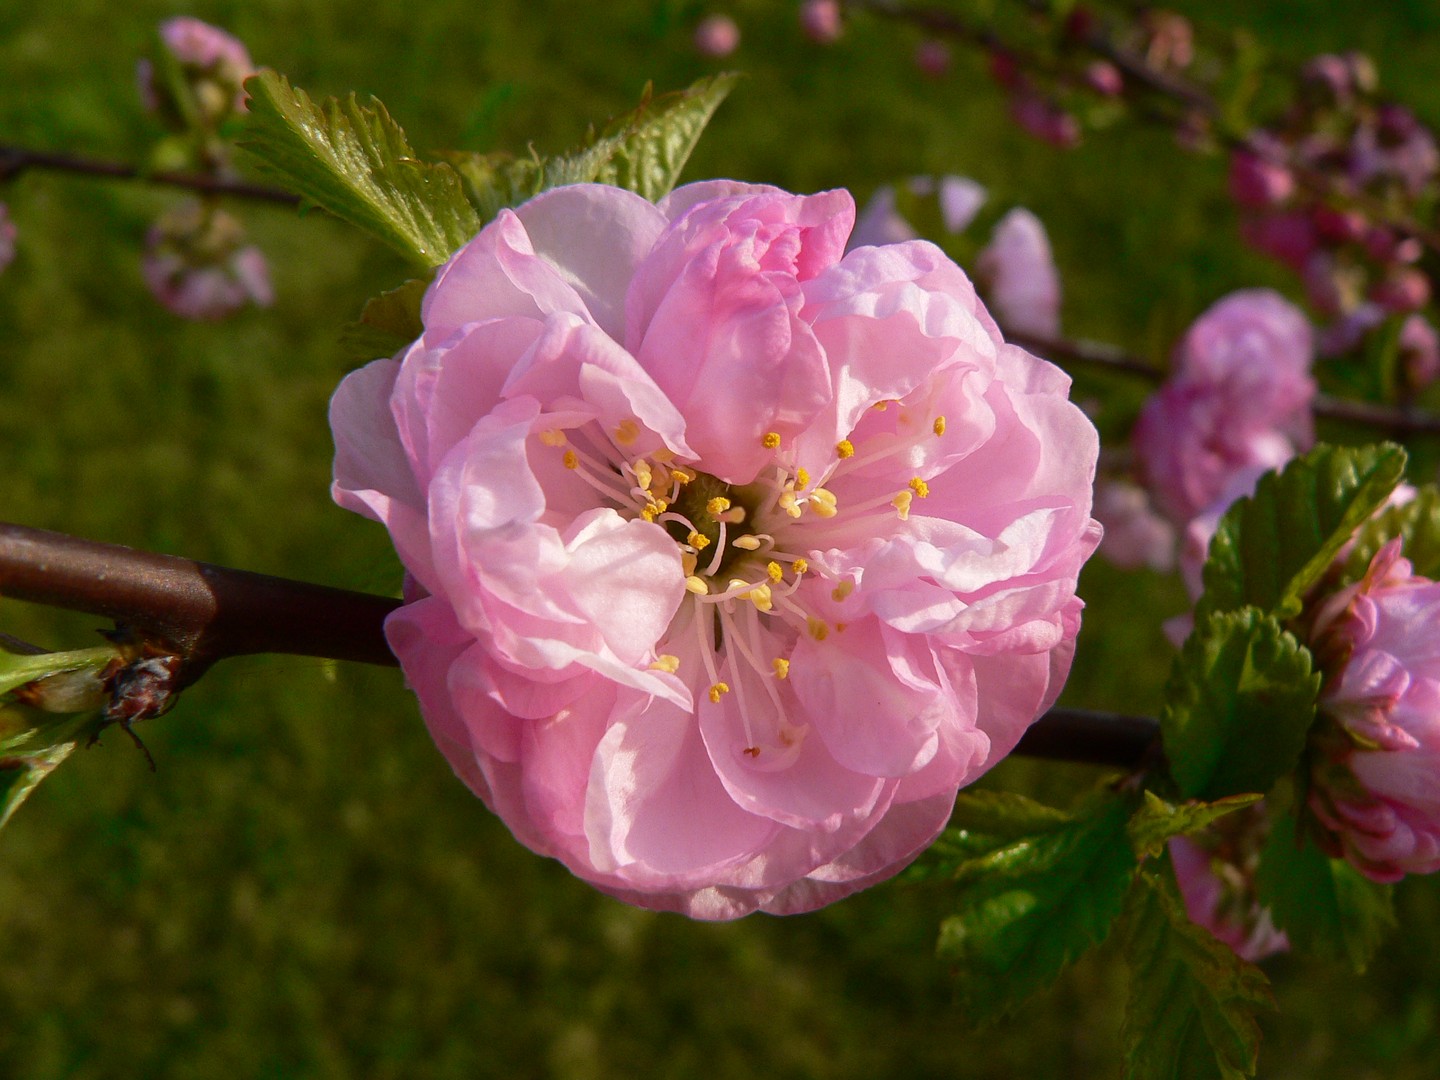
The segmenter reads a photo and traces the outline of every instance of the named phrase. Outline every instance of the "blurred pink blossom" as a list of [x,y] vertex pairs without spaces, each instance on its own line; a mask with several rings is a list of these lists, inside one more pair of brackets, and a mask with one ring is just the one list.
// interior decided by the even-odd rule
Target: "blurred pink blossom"
[[995,226],[990,242],[976,259],[976,274],[987,286],[987,295],[1001,323],[1016,332],[1043,337],[1057,337],[1060,331],[1061,284],[1045,228],[1034,214],[1022,207],[1009,211]]
[[1275,292],[1259,289],[1236,292],[1216,303],[1194,323],[1176,350],[1174,375],[1142,409],[1133,437],[1144,481],[1158,507],[1181,527],[1216,502],[1243,473],[1277,467],[1311,445],[1314,436],[1310,407],[1316,388],[1309,372],[1313,356],[1313,332],[1302,313]]
[[696,27],[693,40],[696,51],[703,56],[719,59],[728,56],[736,50],[740,43],[740,30],[733,19],[723,14],[714,14],[704,18]]
[[243,226],[228,213],[196,203],[186,203],[164,215],[147,233],[141,268],[149,289],[168,310],[186,319],[214,321],[230,316],[249,304],[266,307],[274,301],[266,262],[260,250],[244,243]]
[[1242,148],[1232,152],[1228,175],[1228,185],[1232,197],[1240,206],[1250,208],[1268,208],[1284,202],[1295,192],[1295,180],[1291,171],[1276,159],[1278,153],[1275,149]]
[[1019,126],[1034,137],[1057,147],[1068,149],[1078,146],[1081,140],[1081,132],[1078,120],[1070,113],[1048,99],[1029,89],[1022,89],[1012,95],[1010,105],[1011,116]]
[[1398,345],[1407,384],[1412,390],[1424,388],[1440,377],[1440,337],[1431,323],[1422,315],[1411,315],[1403,323]]
[[1393,882],[1406,875],[1440,871],[1440,623],[1440,583],[1415,575],[1397,537],[1376,554],[1362,580],[1331,597],[1318,610],[1311,635],[1314,649],[1328,673],[1319,708],[1331,726],[1318,728],[1308,805],[1326,831],[1323,840],[1332,855],[1343,856],[1374,881]]
[[14,259],[18,232],[16,225],[9,215],[8,207],[4,203],[0,203],[0,271],[4,270]]
[[[195,96],[197,104],[211,121],[220,119],[232,112],[244,112],[246,108],[242,82],[256,71],[245,45],[227,32],[193,17],[181,16],[164,21],[160,27],[160,37],[163,45],[179,65]],[[157,80],[154,64],[142,58],[137,68],[137,79],[142,100],[149,111],[165,111],[170,91]]]
[[843,31],[842,14],[838,0],[804,0],[800,7],[799,16],[802,30],[809,39],[819,44],[830,44],[838,40]]
[[1104,535],[1098,552],[1115,565],[1126,568],[1148,567],[1157,571],[1168,571],[1175,566],[1176,530],[1169,521],[1155,513],[1143,488],[1125,481],[1109,480],[1097,484],[1093,513],[1103,526]]
[[1059,370],[1004,342],[962,271],[925,241],[843,250],[855,209],[844,191],[804,197],[727,180],[682,186],[657,204],[599,184],[557,188],[499,216],[439,270],[423,301],[424,335],[397,358],[377,361],[346,378],[332,402],[337,501],[387,525],[411,582],[386,631],[433,735],[457,772],[527,845],[622,900],[708,919],[811,910],[895,874],[944,827],[957,791],[1009,751],[1032,720],[1054,700],[1069,666],[1080,616],[1075,576],[1100,537],[1089,508],[1099,442]]
[[914,61],[917,68],[924,74],[933,78],[941,78],[949,72],[953,60],[950,48],[945,42],[933,39],[928,39],[919,43],[915,48]]

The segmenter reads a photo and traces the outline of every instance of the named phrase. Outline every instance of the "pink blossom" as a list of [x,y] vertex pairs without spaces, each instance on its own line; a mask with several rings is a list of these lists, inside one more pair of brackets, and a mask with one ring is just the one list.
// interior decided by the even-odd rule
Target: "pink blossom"
[[1245,472],[1277,467],[1314,442],[1310,406],[1316,387],[1308,372],[1313,356],[1312,332],[1301,311],[1270,290],[1238,291],[1214,305],[1195,322],[1176,351],[1174,376],[1145,404],[1133,435],[1145,482],[1160,509],[1181,526],[1210,506]]
[[1285,202],[1295,192],[1295,179],[1289,169],[1274,159],[1272,155],[1243,147],[1231,155],[1228,177],[1228,184],[1231,195],[1240,206],[1251,208],[1266,208]]
[[[246,107],[242,82],[256,71],[245,44],[227,32],[193,17],[181,16],[162,22],[159,35],[165,48],[176,60],[195,91],[197,103],[212,120],[231,112],[244,112]],[[136,70],[141,97],[147,109],[154,111],[164,110],[169,91],[157,81],[154,66],[147,60],[142,60]]]
[[1404,321],[1398,343],[1403,367],[1408,385],[1416,389],[1426,387],[1440,376],[1440,337],[1431,323],[1421,315],[1411,315]]
[[1077,147],[1082,139],[1079,123],[1075,116],[1044,97],[1029,89],[1021,89],[1012,96],[1010,104],[1011,117],[1020,127],[1033,136],[1056,147],[1067,149]]
[[1320,700],[1321,715],[1330,722],[1314,738],[1315,752],[1309,806],[1324,829],[1323,841],[1333,855],[1342,855],[1371,879],[1389,883],[1409,874],[1440,871],[1440,637],[1440,583],[1415,575],[1411,564],[1401,556],[1398,537],[1376,553],[1363,579],[1323,603],[1316,616],[1311,639],[1329,675]]
[[802,29],[808,39],[819,44],[830,44],[838,40],[843,31],[842,14],[838,0],[804,0],[800,7],[799,17]]
[[16,225],[9,215],[8,208],[4,203],[0,203],[0,271],[4,270],[14,259],[16,243],[18,232]]
[[810,910],[895,874],[943,828],[957,790],[1002,757],[1061,688],[1079,624],[1075,577],[1099,538],[1089,511],[1098,440],[1057,369],[1004,342],[963,271],[922,240],[843,252],[855,207],[843,190],[806,197],[728,180],[682,186],[656,206],[624,190],[591,184],[557,188],[499,216],[439,270],[423,302],[424,335],[397,358],[377,361],[346,378],[332,402],[337,502],[386,524],[410,578],[407,602],[386,626],[431,732],[456,771],[527,845],[617,898],[709,919]]
[[705,17],[697,26],[694,33],[694,48],[703,56],[719,59],[727,56],[734,52],[740,43],[740,30],[735,21],[726,15],[715,14]]
[[941,78],[949,72],[952,62],[952,54],[949,46],[943,41],[928,39],[917,44],[914,55],[914,61],[918,69],[924,74],[933,78]]
[[183,318],[208,321],[224,319],[251,303],[265,308],[274,301],[265,257],[258,249],[244,243],[243,227],[230,215],[192,201],[169,212],[148,231],[140,269],[152,293],[167,309]]
[[1260,846],[1268,827],[1262,813],[1245,809],[1225,817],[1199,838],[1180,836],[1169,840],[1169,853],[1189,919],[1231,948],[1239,957],[1253,963],[1290,948],[1287,936],[1276,928],[1269,910],[1258,904],[1255,882]]
[[976,275],[988,285],[987,295],[1001,322],[1012,331],[1044,337],[1056,337],[1060,331],[1061,286],[1045,227],[1034,214],[1022,207],[1008,212],[996,225],[989,244],[977,257]]
[[1154,511],[1144,489],[1125,481],[1110,480],[1097,484],[1093,513],[1105,529],[1099,553],[1116,565],[1127,568],[1146,566],[1157,571],[1168,571],[1175,565],[1176,532],[1174,526]]

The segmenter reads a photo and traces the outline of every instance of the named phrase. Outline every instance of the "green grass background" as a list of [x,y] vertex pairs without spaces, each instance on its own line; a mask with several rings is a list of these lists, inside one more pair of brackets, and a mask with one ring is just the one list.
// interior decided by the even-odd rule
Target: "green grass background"
[[[813,915],[708,926],[620,906],[519,847],[444,766],[396,672],[296,659],[231,660],[191,690],[170,716],[141,726],[160,772],[114,733],[49,778],[0,838],[0,1079],[132,1077],[1115,1077],[1124,975],[1109,948],[1085,960],[1016,1018],[980,1035],[969,1030],[933,948],[944,892],[890,884]],[[399,570],[381,529],[330,505],[326,401],[346,366],[336,333],[370,294],[403,280],[404,268],[382,249],[322,216],[237,206],[273,266],[277,304],[218,325],[186,325],[158,308],[140,282],[137,253],[147,224],[175,196],[141,187],[34,173],[0,190],[21,230],[19,259],[0,279],[0,462],[4,519],[334,585],[393,591]],[[921,172],[961,172],[1036,210],[1049,225],[1067,286],[1066,327],[1158,356],[1202,308],[1233,287],[1290,281],[1238,246],[1219,161],[1183,156],[1165,134],[1121,125],[1062,155],[1015,132],[973,56],[942,81],[920,77],[909,60],[916,38],[868,22],[826,51],[800,38],[790,3],[735,3],[745,42],[727,65],[747,73],[693,158],[689,178],[728,175],[804,190],[847,185],[862,199],[880,182]],[[133,65],[162,18],[188,12],[233,30],[256,57],[314,93],[376,93],[420,146],[561,150],[595,121],[633,105],[645,80],[673,89],[717,68],[689,48],[697,3],[431,2],[376,8],[360,0],[203,0],[185,8],[159,0],[0,4],[0,141],[134,160],[158,133],[136,102]],[[1365,978],[1284,957],[1270,964],[1282,1011],[1267,1019],[1262,1076],[1428,1078],[1439,1075],[1440,904],[1431,881],[1401,887],[1402,926]],[[1377,56],[1386,86],[1439,122],[1440,11],[1428,0],[1374,4],[1227,1],[1184,5],[1221,34],[1241,20],[1282,59],[1359,46]],[[1081,585],[1090,606],[1069,702],[1153,712],[1170,656],[1157,624],[1184,606],[1175,580],[1094,565]],[[0,602],[0,630],[55,646],[88,644],[95,621]],[[991,780],[1062,800],[1097,775],[1087,768],[1008,762]],[[1090,380],[1076,387],[1123,419],[1136,391]]]

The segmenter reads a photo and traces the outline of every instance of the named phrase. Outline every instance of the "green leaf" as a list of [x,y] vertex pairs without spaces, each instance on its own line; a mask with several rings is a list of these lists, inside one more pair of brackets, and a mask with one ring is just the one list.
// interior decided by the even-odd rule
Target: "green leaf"
[[341,343],[348,356],[363,360],[394,355],[421,336],[424,330],[421,318],[421,303],[430,281],[422,279],[413,279],[395,289],[382,293],[367,302],[358,321],[347,325],[341,333]]
[[961,879],[975,872],[979,860],[1017,840],[1058,829],[1072,822],[1074,815],[1011,792],[979,790],[959,794],[948,828],[905,874],[910,881],[931,880],[938,877]]
[[1388,443],[1356,448],[1321,446],[1288,464],[1282,473],[1263,476],[1253,497],[1241,499],[1227,511],[1212,539],[1204,572],[1205,591],[1197,608],[1197,615],[1253,605],[1287,619],[1300,612],[1302,596],[1331,565],[1337,553],[1362,523],[1384,502],[1403,475],[1407,456],[1402,448]]
[[1127,827],[1129,838],[1137,856],[1142,859],[1158,856],[1164,849],[1166,841],[1175,836],[1192,834],[1201,831],[1220,818],[1258,802],[1263,796],[1259,794],[1244,794],[1231,796],[1210,803],[1193,800],[1175,805],[1147,790],[1144,794],[1144,804],[1131,818]]
[[1358,973],[1363,971],[1395,920],[1390,887],[1368,879],[1346,861],[1329,857],[1300,831],[1293,813],[1277,819],[1262,854],[1257,879],[1259,901],[1270,909],[1275,924],[1286,933],[1295,949],[1342,962]]
[[1020,805],[980,807],[982,817],[996,831],[970,834],[974,857],[958,865],[955,876],[963,882],[958,912],[942,924],[938,952],[956,965],[959,994],[972,1021],[982,1023],[1008,1011],[1051,981],[1075,958],[1104,939],[1121,910],[1136,860],[1124,831],[1131,804],[1111,795],[1097,800],[1077,814],[1057,821],[1055,811],[1032,814],[1037,830],[1013,835],[1021,824],[1006,812]]
[[4,826],[41,780],[73,751],[75,743],[70,742],[37,753],[14,757],[0,757],[0,829]]
[[1265,975],[1188,918],[1172,877],[1141,872],[1131,890],[1125,910],[1125,956],[1131,975],[1123,1035],[1127,1080],[1237,1080],[1255,1074],[1261,1036],[1254,1012],[1274,1004]]
[[379,100],[371,99],[369,107],[360,105],[353,94],[344,102],[331,98],[317,103],[279,74],[267,69],[245,81],[250,104],[244,147],[258,158],[264,170],[279,178],[306,199],[383,240],[420,266],[437,266],[477,232],[481,223],[466,194],[459,174],[447,164],[420,161]]
[[0,697],[31,683],[63,673],[87,670],[98,671],[117,657],[117,650],[112,646],[107,645],[80,650],[23,654],[0,649]]
[[464,179],[466,193],[482,219],[489,221],[504,207],[514,206],[548,189],[567,184],[595,182],[624,187],[654,202],[669,193],[713,113],[735,85],[736,75],[720,75],[699,80],[687,89],[651,98],[648,86],[639,107],[613,121],[585,145],[565,155],[545,159],[533,153],[520,159],[504,153],[479,154],[449,153],[442,155]]
[[1433,484],[1421,487],[1413,500],[1401,506],[1389,507],[1361,526],[1345,568],[1345,580],[1354,582],[1363,576],[1372,558],[1387,541],[1397,536],[1402,537],[1402,553],[1412,563],[1416,574],[1433,580],[1440,579],[1440,491]]
[[1263,793],[1297,765],[1313,717],[1321,680],[1309,651],[1274,618],[1252,607],[1200,617],[1170,674],[1160,720],[1170,770],[1184,797],[1211,800],[1244,793]]

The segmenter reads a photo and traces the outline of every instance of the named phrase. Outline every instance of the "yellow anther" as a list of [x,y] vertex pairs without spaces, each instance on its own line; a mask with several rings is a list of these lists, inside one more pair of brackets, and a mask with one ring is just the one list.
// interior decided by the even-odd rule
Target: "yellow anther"
[[649,456],[655,461],[666,464],[670,463],[674,458],[674,452],[667,447],[661,446],[650,452]]
[[898,493],[890,503],[898,512],[899,519],[903,521],[908,520],[908,514],[913,498],[912,492],[907,489]]
[[628,418],[619,424],[615,430],[615,440],[622,445],[629,445],[634,443],[640,434],[640,427],[634,418]]
[[648,502],[645,508],[641,511],[640,515],[645,521],[654,522],[659,515],[664,513],[668,508],[668,503],[664,500],[653,500]]
[[772,610],[772,594],[769,584],[760,584],[751,589],[749,593],[745,594],[745,599],[749,600],[760,612],[765,613]]
[[578,469],[579,461],[577,454],[572,450],[567,449],[564,454],[562,460],[565,468],[572,470]]
[[707,512],[713,517],[718,517],[718,515],[730,509],[732,504],[728,498],[721,496],[710,498],[706,505]]
[[942,414],[934,420],[932,427],[933,433],[937,436],[941,436],[945,433],[946,427],[946,419]]
[[823,518],[830,518],[835,516],[838,511],[837,501],[835,495],[827,489],[817,488],[812,492],[807,504],[814,513]]
[[657,670],[672,674],[677,673],[680,661],[677,656],[669,654],[661,654],[649,666],[651,670]]
[[715,520],[725,522],[731,524],[738,524],[743,522],[746,517],[746,509],[742,506],[736,506],[722,512],[714,515]]
[[539,432],[539,438],[543,445],[554,447],[559,447],[565,445],[567,441],[567,437],[563,430],[553,428],[547,428]]
[[797,489],[802,490],[809,485],[810,480],[810,476],[808,472],[805,468],[801,467],[796,469],[795,485]]
[[919,499],[928,497],[928,485],[921,477],[915,476],[909,482],[909,487]]
[[802,557],[796,557],[792,563],[792,570],[798,575],[806,573],[809,569],[807,560]]
[[685,581],[685,587],[688,592],[699,595],[704,595],[708,594],[708,584],[701,578],[693,574],[688,576]]
[[709,546],[711,542],[709,538],[695,531],[691,531],[687,537],[687,543],[691,546],[695,548],[697,552]]
[[783,578],[783,568],[778,562],[770,561],[767,565],[767,573],[771,581],[775,583],[781,582]]
[[758,550],[761,545],[761,540],[757,537],[751,534],[747,534],[735,538],[731,542],[732,546],[745,550],[750,551]]
[[695,553],[682,550],[681,554],[682,564],[682,572],[687,579],[694,575],[698,564],[698,560]]
[[649,489],[652,481],[652,471],[647,463],[642,460],[638,460],[631,465],[637,485],[643,489]]
[[710,702],[718,704],[722,695],[731,692],[729,687],[725,682],[721,681],[715,683],[709,688],[708,695]]
[[781,443],[781,437],[777,431],[766,432],[762,439],[762,445],[768,449],[775,449],[779,447]]
[[816,641],[824,641],[828,635],[829,629],[828,624],[816,617],[811,616],[807,618],[807,627],[810,634]]
[[803,511],[793,491],[784,491],[778,499],[778,506],[791,518],[798,518],[802,516]]
[[[695,478],[695,473],[681,467],[671,466],[670,471],[671,476],[674,481],[682,486],[694,480]],[[658,459],[658,453],[651,455]]]
[[787,678],[789,673],[790,660],[782,658],[776,658],[772,660],[772,668],[776,677],[783,680]]
[[882,412],[888,409],[889,402],[885,400],[881,400],[872,405],[872,409]]
[[842,459],[846,459],[851,457],[855,454],[855,449],[851,441],[846,438],[837,443],[835,449],[838,456]]
[[831,597],[837,602],[843,602],[853,591],[855,582],[851,579],[844,579],[832,590]]

